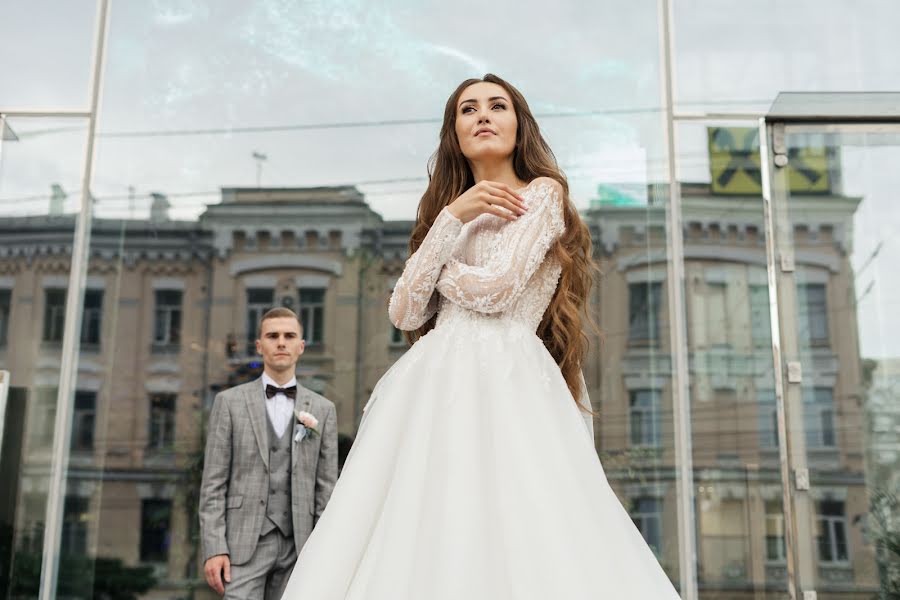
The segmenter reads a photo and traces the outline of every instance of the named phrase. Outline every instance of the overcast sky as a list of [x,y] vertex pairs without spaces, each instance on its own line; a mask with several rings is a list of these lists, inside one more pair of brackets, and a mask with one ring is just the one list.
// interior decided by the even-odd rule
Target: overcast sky
[[[619,186],[631,192],[664,177],[656,0],[483,2],[334,0],[113,0],[99,120],[94,188],[100,216],[146,216],[152,190],[171,195],[174,218],[195,219],[209,203],[218,202],[220,187],[256,185],[257,167],[252,152],[266,154],[260,177],[263,186],[357,185],[385,219],[411,219],[425,183],[427,158],[435,148],[444,101],[460,80],[490,71],[507,78],[525,94],[571,183],[574,201],[586,207],[601,185]],[[683,111],[764,111],[779,91],[900,91],[899,45],[900,1],[887,0],[675,0],[677,109]],[[6,2],[0,19],[0,108],[85,108],[88,104],[95,0]],[[46,214],[51,183],[59,183],[69,194],[68,208],[75,208],[84,151],[84,121],[70,119],[10,120],[21,140],[3,144],[0,166],[0,215]],[[684,180],[709,180],[704,126],[680,126],[679,174]],[[897,174],[891,168],[845,178],[873,206],[892,207]],[[900,220],[876,211],[871,227],[895,227]],[[898,155],[878,152],[888,163]],[[869,225],[859,220],[857,230],[868,231]]]

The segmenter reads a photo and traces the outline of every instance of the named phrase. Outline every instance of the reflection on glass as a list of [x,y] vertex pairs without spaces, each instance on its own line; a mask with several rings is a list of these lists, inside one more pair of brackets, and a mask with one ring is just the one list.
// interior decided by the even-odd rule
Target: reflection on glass
[[[896,69],[883,57],[897,55],[900,44],[890,33],[893,23],[900,21],[900,5],[890,0],[873,0],[866,10],[840,3],[801,0],[778,6],[776,10],[765,10],[760,5],[739,0],[680,0],[673,3],[675,36],[676,104],[680,110],[718,113],[737,112],[765,113],[780,91],[876,91],[897,89]],[[756,22],[759,28],[735,27],[735,23]]]
[[[98,131],[91,271],[103,292],[99,344],[78,380],[97,387],[97,469],[110,477],[82,490],[92,498],[89,536],[96,556],[122,556],[124,566],[151,568],[153,594],[185,593],[189,585],[202,585],[197,564],[196,493],[207,410],[216,391],[257,377],[262,367],[254,345],[258,320],[272,306],[287,306],[300,314],[307,346],[297,374],[302,384],[334,400],[338,410],[340,458],[347,455],[366,401],[380,377],[406,349],[405,340],[387,319],[387,300],[406,258],[415,206],[427,183],[426,159],[434,149],[441,108],[453,82],[490,70],[515,72],[568,178],[574,201],[584,209],[595,196],[646,200],[648,184],[660,180],[663,142],[658,98],[656,5],[615,8],[617,16],[635,20],[627,31],[605,18],[607,7],[573,4],[559,13],[566,30],[584,33],[559,43],[562,54],[585,51],[577,39],[590,40],[590,52],[604,57],[587,70],[577,61],[545,61],[546,51],[521,43],[507,48],[476,34],[445,41],[447,26],[468,19],[455,7],[435,2],[416,15],[365,5],[336,5],[324,13],[306,4],[231,3],[213,8],[207,2],[123,4],[111,13],[109,51]],[[642,519],[668,562],[669,573],[678,573],[672,489],[665,491],[666,503],[656,489],[628,491],[628,497],[661,499]],[[545,36],[544,7],[517,5],[506,25],[524,39]],[[660,283],[650,286],[642,345],[665,336]],[[585,372],[591,396],[600,405],[603,391],[599,353]],[[670,445],[671,434],[661,425],[646,434]],[[615,399],[624,425],[629,401],[625,391]],[[666,254],[659,223],[653,231],[655,249]],[[658,397],[667,374],[643,388]],[[208,39],[210,52],[197,52],[196,39]],[[649,420],[666,423],[664,413]]]
[[[679,126],[679,137],[687,147],[679,150],[684,236],[686,307],[691,394],[691,415],[698,544],[698,579],[701,598],[786,598],[788,585],[785,559],[784,518],[781,508],[782,489],[780,476],[765,244],[757,134],[755,128],[735,123],[696,123]],[[695,147],[702,144],[707,151],[699,155]]]
[[639,192],[625,188],[613,194],[606,185],[600,187],[585,216],[593,235],[595,255],[603,274],[597,281],[593,306],[601,332],[585,370],[587,382],[599,380],[600,386],[589,391],[599,416],[595,426],[598,450],[610,483],[645,539],[671,578],[678,580],[679,551],[677,525],[674,517],[678,503],[675,477],[674,426],[672,415],[670,339],[667,294],[667,258],[664,193],[661,186],[651,185]]
[[900,327],[894,309],[900,294],[893,268],[900,255],[895,245],[900,224],[895,207],[896,192],[900,187],[896,166],[900,157],[900,134],[833,133],[813,128],[793,128],[787,134],[789,167],[806,169],[807,182],[815,178],[825,182],[814,191],[789,178],[786,191],[782,182],[776,190],[786,198],[787,222],[781,225],[790,234],[780,251],[794,254],[793,294],[782,294],[781,311],[787,359],[801,362],[802,382],[788,389],[788,420],[793,448],[804,448],[812,487],[808,493],[795,492],[795,503],[807,503],[809,520],[800,523],[800,551],[808,555],[819,594],[855,593],[845,597],[889,597],[900,589],[895,542],[900,514],[897,453],[897,399],[893,393]]
[[[10,118],[5,122],[15,136],[3,136],[0,149],[0,370],[9,371],[10,382],[0,452],[0,593],[12,597],[37,597],[47,508],[51,452],[53,445],[69,264],[82,171],[85,123],[84,119]],[[71,439],[72,463],[90,454],[95,443],[96,404],[89,390],[74,393],[73,434]],[[89,544],[87,508],[83,501],[62,498],[64,514],[61,553],[65,556],[84,555]],[[5,84],[35,75],[18,73],[4,79]],[[91,569],[81,569],[81,582],[91,577]],[[5,10],[0,30],[10,27]],[[6,85],[0,95],[17,94]],[[8,7],[15,14],[18,8]]]
[[75,0],[61,4],[48,0],[36,0],[27,4],[12,3],[4,5],[0,26],[0,54],[3,58],[3,84],[0,88],[0,108],[21,108],[55,110],[62,109],[84,111],[89,104],[92,47],[96,22],[95,13],[98,2],[94,0]]

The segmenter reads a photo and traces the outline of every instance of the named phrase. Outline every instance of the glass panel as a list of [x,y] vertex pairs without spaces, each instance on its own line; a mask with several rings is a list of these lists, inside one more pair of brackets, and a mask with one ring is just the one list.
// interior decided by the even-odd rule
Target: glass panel
[[[254,348],[259,318],[271,306],[289,306],[303,318],[308,347],[297,368],[301,384],[330,398],[337,406],[340,460],[349,452],[365,404],[377,382],[407,347],[386,318],[390,290],[404,264],[417,204],[427,184],[427,161],[436,146],[444,103],[458,82],[491,69],[508,78],[524,93],[570,184],[571,196],[593,229],[597,257],[606,265],[627,264],[628,280],[598,280],[592,307],[602,329],[623,345],[600,351],[598,336],[584,373],[596,409],[621,415],[616,423],[599,419],[597,441],[626,509],[637,499],[634,516],[673,579],[678,573],[668,336],[665,272],[666,250],[662,182],[663,142],[659,104],[656,4],[610,6],[565,2],[548,13],[545,3],[501,3],[506,27],[522,39],[543,39],[549,44],[501,44],[467,27],[448,37],[448,23],[461,23],[459,7],[438,2],[390,11],[363,3],[330,3],[200,2],[117,3],[112,11],[95,173],[96,217],[91,234],[93,289],[103,290],[99,346],[80,382],[97,384],[97,419],[93,471],[80,473],[91,501],[88,539],[91,556],[122,558],[116,568],[129,573],[154,596],[186,595],[190,587],[204,588],[196,515],[205,423],[216,391],[258,378],[262,366]],[[654,458],[632,453],[620,429],[627,420],[631,390],[651,390],[649,441],[659,439]],[[647,301],[631,310],[642,325],[643,343],[627,346],[628,284],[647,281]],[[578,54],[595,56],[590,67],[557,58]],[[653,374],[646,382],[631,380],[649,367]],[[623,219],[611,232],[606,229],[607,217]],[[640,484],[635,487],[632,467],[642,470]]]
[[[7,125],[15,134],[0,142],[0,370],[10,371],[10,386],[4,418],[0,464],[0,597],[36,597],[39,586],[51,458],[61,363],[61,347],[72,244],[84,159],[86,122],[82,119],[41,119],[10,118]],[[72,488],[65,499],[61,553],[65,571],[71,576],[73,564],[91,542],[87,530],[89,509]],[[71,443],[73,463],[90,451],[96,440],[93,435],[96,410],[90,390],[75,391]],[[9,43],[7,12],[23,15],[24,5],[4,6],[4,18],[0,20],[0,44]],[[17,69],[5,62],[3,81],[18,81]],[[92,570],[83,568],[79,581],[91,580]],[[25,34],[20,17],[17,41],[27,47],[21,36]],[[0,97],[12,90],[4,84]],[[54,87],[59,80],[42,82]],[[20,47],[16,55],[29,54]]]
[[805,460],[810,471],[811,490],[794,501],[800,505],[809,497],[807,510],[798,512],[801,551],[806,553],[819,594],[855,592],[865,597],[889,597],[900,590],[900,580],[896,575],[896,526],[900,513],[896,484],[898,479],[896,387],[900,352],[900,323],[894,310],[900,299],[900,284],[894,274],[899,255],[900,216],[895,209],[896,190],[900,188],[900,130],[867,135],[856,128],[845,135],[835,128],[786,128],[788,165],[798,177],[775,172],[778,193],[787,198],[785,222],[780,225],[788,241],[777,251],[793,253],[796,271],[780,296],[786,359],[800,361],[803,381],[787,403],[792,446]]
[[678,125],[678,176],[681,184],[684,231],[686,299],[698,544],[697,567],[701,598],[740,597],[787,598],[787,575],[774,380],[758,138],[755,123],[737,122],[694,122]]
[[894,24],[900,21],[900,5],[892,0],[870,0],[862,4],[798,0],[788,3],[760,3],[741,0],[679,0],[674,3],[675,21],[676,103],[678,110],[715,112],[748,111],[765,114],[778,93],[784,90],[807,92],[836,90],[859,92],[897,91],[897,70],[892,58],[900,53],[900,39],[893,35]]
[[49,0],[35,0],[27,3],[13,2],[4,4],[0,21],[0,54],[3,58],[3,84],[0,88],[0,109],[60,109],[86,111],[89,106],[90,82],[93,41],[95,34],[97,0],[76,0],[60,3]]
[[597,280],[592,306],[602,334],[592,340],[595,349],[584,371],[592,398],[600,416],[595,425],[598,448],[610,482],[640,531],[671,578],[677,581],[679,564],[679,541],[675,516],[679,502],[675,477],[674,428],[672,402],[672,367],[667,268],[668,254],[666,228],[666,187],[659,184],[661,175],[653,165],[647,165],[650,182],[645,189],[625,183],[618,185],[600,184],[590,210],[585,213],[594,237],[594,252],[604,274]]

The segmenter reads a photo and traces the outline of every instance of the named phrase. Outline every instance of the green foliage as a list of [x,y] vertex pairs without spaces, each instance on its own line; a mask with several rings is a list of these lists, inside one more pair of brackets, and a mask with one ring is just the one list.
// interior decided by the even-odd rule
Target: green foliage
[[880,589],[876,600],[900,600],[900,500],[897,495],[888,490],[882,489],[876,489],[871,498],[870,507],[870,533],[876,548],[876,557],[879,573]]
[[[158,582],[151,567],[128,567],[119,559],[64,555],[61,558],[58,577],[57,596],[99,600],[137,600],[138,596],[153,587]],[[19,552],[15,555],[10,598],[35,598],[39,593],[42,558],[40,554]]]
[[186,580],[189,581],[186,598],[193,598],[196,584],[200,551],[200,532],[198,515],[200,500],[200,494],[205,456],[205,448],[207,424],[207,415],[205,411],[200,411],[199,418],[199,438],[197,447],[187,455],[185,465],[178,482],[179,495],[183,498],[188,527],[187,538],[190,549],[184,575]]

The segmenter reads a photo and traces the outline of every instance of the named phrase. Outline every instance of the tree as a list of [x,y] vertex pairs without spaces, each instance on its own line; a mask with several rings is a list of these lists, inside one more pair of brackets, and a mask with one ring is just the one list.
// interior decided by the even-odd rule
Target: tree
[[[158,582],[151,567],[126,567],[120,559],[62,555],[60,563],[57,590],[57,596],[97,600],[137,600],[139,594],[146,592]],[[38,553],[17,552],[15,557],[10,598],[34,598],[39,594],[42,555]]]

